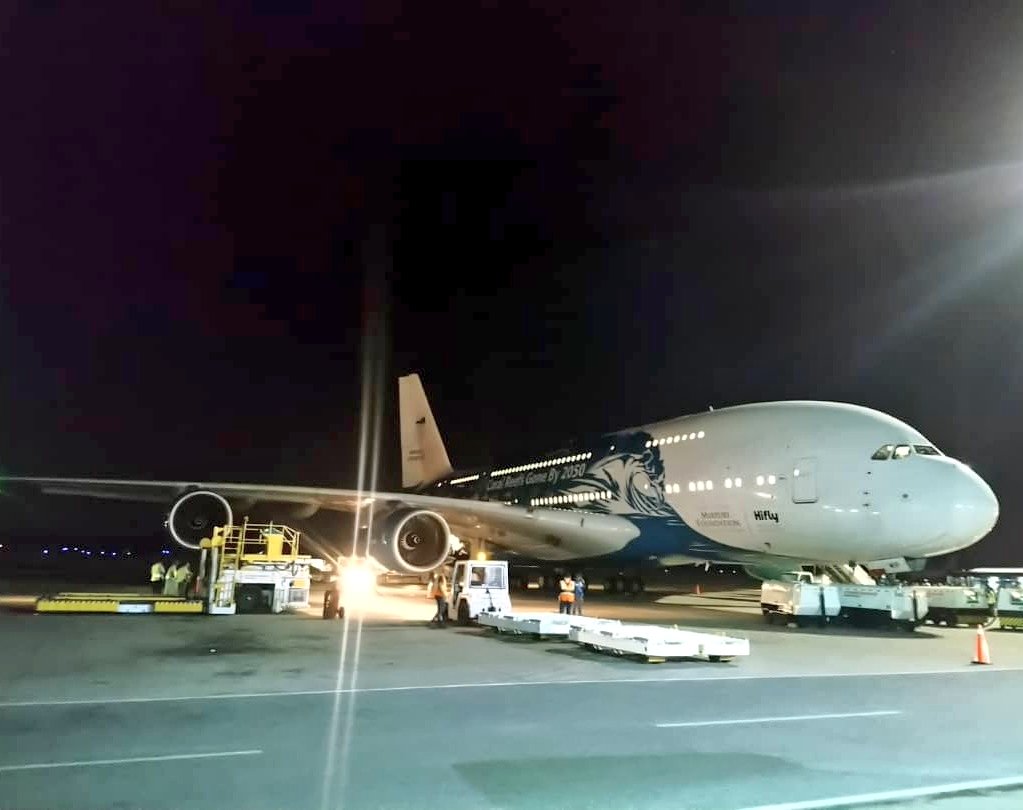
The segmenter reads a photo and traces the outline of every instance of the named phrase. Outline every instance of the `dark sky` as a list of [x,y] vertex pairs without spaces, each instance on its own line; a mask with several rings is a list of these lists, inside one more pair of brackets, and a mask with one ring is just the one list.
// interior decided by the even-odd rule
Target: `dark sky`
[[981,471],[1002,499],[1003,519],[976,559],[1019,564],[1023,509],[1018,506],[1023,330],[1023,9],[1016,3],[460,3],[312,3],[283,1],[160,10],[132,2],[105,11],[58,3],[7,3],[0,19],[0,466],[9,473],[198,478],[348,486],[355,484],[363,325],[376,323],[387,339],[382,486],[399,479],[394,376],[421,372],[455,464],[470,466],[549,446],[579,431],[608,429],[746,401],[792,398],[847,399],[893,413]]

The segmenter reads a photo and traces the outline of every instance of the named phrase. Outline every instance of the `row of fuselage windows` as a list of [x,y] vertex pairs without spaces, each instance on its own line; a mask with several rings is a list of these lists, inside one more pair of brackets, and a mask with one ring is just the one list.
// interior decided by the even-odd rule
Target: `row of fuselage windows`
[[531,506],[555,506],[594,502],[611,500],[612,494],[607,491],[594,491],[590,492],[581,492],[533,499],[529,502]]
[[701,439],[705,437],[705,431],[701,431],[678,434],[671,436],[656,438],[645,443],[646,448],[654,447],[686,441]]
[[455,485],[473,482],[477,481],[480,477],[479,473],[472,475],[449,480],[451,481],[447,482],[451,485]]
[[[612,500],[611,492],[601,491],[574,493],[555,496],[531,499],[530,506],[552,506],[567,505],[597,501]],[[692,493],[714,491],[715,485],[712,479],[697,481],[689,481],[687,487],[688,491]],[[755,480],[758,486],[773,486],[777,484],[777,476],[773,475],[758,475]],[[723,485],[725,489],[741,488],[744,480],[740,477],[728,477],[723,480]],[[665,485],[665,494],[681,494],[682,486],[678,483],[670,483]]]
[[885,444],[872,455],[872,460],[899,460],[905,458],[914,453],[918,455],[929,456],[937,456],[941,455],[939,451],[932,446],[927,445],[891,444]]
[[551,459],[539,461],[517,466],[495,470],[490,473],[491,478],[501,476],[507,474],[511,474],[550,467],[570,463],[588,460],[592,457],[592,452],[587,452]]
[[[689,493],[713,491],[715,487],[714,481],[709,479],[701,481],[689,481],[687,487]],[[775,474],[768,475],[757,475],[755,481],[757,486],[773,486],[777,484],[778,479]],[[741,488],[743,484],[743,477],[727,477],[722,482],[725,489]],[[679,494],[681,489],[679,484],[670,484],[665,488],[668,494]],[[800,476],[798,469],[793,472],[796,477]]]

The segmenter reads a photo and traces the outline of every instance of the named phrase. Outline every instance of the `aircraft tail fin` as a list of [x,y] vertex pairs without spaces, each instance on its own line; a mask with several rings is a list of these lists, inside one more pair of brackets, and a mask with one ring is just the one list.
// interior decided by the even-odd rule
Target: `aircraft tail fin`
[[452,470],[448,455],[418,374],[411,374],[399,377],[399,413],[402,457],[402,483],[404,488],[412,488],[432,483],[450,474]]

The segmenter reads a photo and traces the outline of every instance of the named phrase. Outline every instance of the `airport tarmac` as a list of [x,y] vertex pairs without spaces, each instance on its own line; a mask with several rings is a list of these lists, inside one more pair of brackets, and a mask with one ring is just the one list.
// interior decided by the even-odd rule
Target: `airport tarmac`
[[[765,626],[750,601],[751,591],[625,599],[592,595],[585,605],[593,615],[725,631],[751,638],[752,656],[726,664],[684,662],[653,665],[586,652],[567,642],[497,637],[477,628],[429,628],[432,605],[421,590],[384,589],[360,620],[328,621],[309,615],[216,617],[39,615],[0,612],[0,808],[287,808],[403,808],[438,802],[476,808],[705,808],[709,810],[858,806],[998,809],[1023,806],[1023,738],[1013,717],[1023,677],[1023,634],[989,632],[993,667],[970,666],[973,630],[925,627],[911,633],[841,629],[818,631]],[[513,597],[524,610],[552,606],[553,601],[532,594]],[[928,792],[949,784],[967,792],[949,796]],[[850,806],[847,796],[875,796]]]

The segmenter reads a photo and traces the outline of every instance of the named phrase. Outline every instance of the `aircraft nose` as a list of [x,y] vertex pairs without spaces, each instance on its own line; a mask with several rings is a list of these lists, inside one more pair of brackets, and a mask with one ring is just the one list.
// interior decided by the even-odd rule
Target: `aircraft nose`
[[999,514],[999,504],[996,496],[990,486],[976,473],[966,465],[958,464],[957,477],[951,500],[952,528],[957,540],[965,546],[976,542],[988,534],[996,524]]

